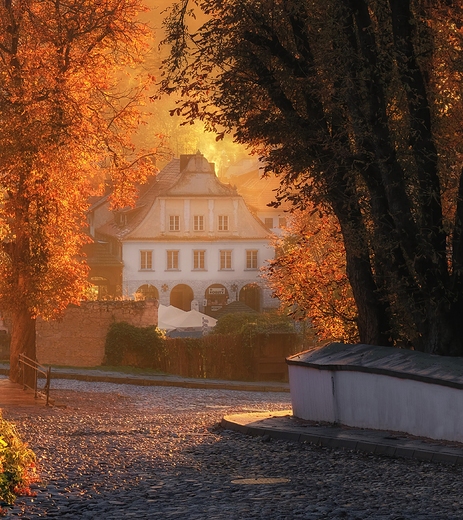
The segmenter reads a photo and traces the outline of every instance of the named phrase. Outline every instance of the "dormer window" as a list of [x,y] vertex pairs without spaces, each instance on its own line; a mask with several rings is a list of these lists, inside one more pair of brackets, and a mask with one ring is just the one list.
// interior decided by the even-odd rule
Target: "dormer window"
[[171,215],[169,218],[169,230],[172,231],[179,231],[180,229],[180,216],[176,215]]
[[200,215],[195,215],[193,225],[194,231],[204,231],[204,216]]
[[218,231],[228,231],[229,229],[229,219],[227,215],[219,215],[218,218]]
[[128,223],[128,217],[127,213],[119,212],[121,213],[116,213],[115,218],[117,225],[122,227],[127,225]]
[[274,226],[274,222],[273,218],[265,218],[264,221],[265,226],[269,229],[272,229]]

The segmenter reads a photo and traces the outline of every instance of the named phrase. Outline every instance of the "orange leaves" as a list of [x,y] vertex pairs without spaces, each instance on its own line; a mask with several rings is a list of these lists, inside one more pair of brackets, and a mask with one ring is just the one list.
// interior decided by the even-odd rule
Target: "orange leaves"
[[291,309],[291,313],[298,319],[309,319],[317,332],[319,339],[330,340],[357,341],[358,334],[356,323],[356,309],[345,270],[345,260],[343,244],[338,224],[332,216],[325,214],[321,216],[307,212],[298,212],[293,214],[289,227],[284,235],[276,239],[277,256],[264,271],[264,275],[274,292],[283,304]]
[[82,244],[88,241],[84,231],[87,202],[92,178],[113,178],[120,204],[133,200],[134,184],[144,180],[154,169],[150,150],[136,151],[130,137],[141,122],[140,107],[145,103],[146,87],[153,80],[133,77],[125,83],[118,72],[124,66],[140,62],[147,43],[148,29],[135,17],[145,9],[141,0],[32,0],[0,5],[0,193],[5,195],[0,204],[0,236],[7,238],[0,245],[0,295],[2,307],[19,305],[33,316],[53,317],[70,303],[77,303],[86,286],[87,268],[80,254]]

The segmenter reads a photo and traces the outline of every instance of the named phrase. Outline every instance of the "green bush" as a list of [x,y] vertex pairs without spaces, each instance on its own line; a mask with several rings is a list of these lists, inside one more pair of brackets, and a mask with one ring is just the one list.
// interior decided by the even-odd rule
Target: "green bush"
[[146,327],[137,327],[125,322],[112,323],[109,329],[106,337],[105,350],[105,365],[125,365],[141,367],[151,367],[156,365],[156,361],[163,355],[165,348],[164,336],[161,331],[154,326]]
[[246,334],[271,333],[294,332],[294,323],[292,319],[282,314],[276,313],[264,313],[260,314],[248,313],[231,313],[223,316],[218,319],[217,323],[211,332],[213,334]]
[[[17,496],[23,495],[32,495],[30,485],[38,480],[36,468],[36,457],[33,451],[28,448],[26,444],[22,442],[13,424],[5,420],[0,415],[0,503],[9,505],[13,504]],[[0,516],[2,511],[0,508]]]

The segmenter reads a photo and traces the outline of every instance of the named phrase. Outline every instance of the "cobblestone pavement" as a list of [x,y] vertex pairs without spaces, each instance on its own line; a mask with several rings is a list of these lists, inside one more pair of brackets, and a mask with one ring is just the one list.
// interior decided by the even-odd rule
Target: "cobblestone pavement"
[[462,468],[411,460],[393,459],[296,443],[249,437],[219,428],[222,415],[249,411],[286,409],[290,407],[289,394],[134,386],[54,380],[54,395],[66,408],[35,409],[17,408],[4,410],[4,417],[15,422],[24,440],[28,441],[39,457],[43,480],[34,498],[19,498],[8,517],[25,519],[46,518],[96,519],[115,520],[124,518],[147,519],[224,520],[337,519],[454,520],[463,518]]

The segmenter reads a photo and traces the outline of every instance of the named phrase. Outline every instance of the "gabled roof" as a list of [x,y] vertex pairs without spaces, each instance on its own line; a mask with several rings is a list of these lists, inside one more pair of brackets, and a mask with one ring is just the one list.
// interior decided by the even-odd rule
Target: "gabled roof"
[[180,159],[172,159],[157,175],[148,180],[146,184],[141,187],[141,193],[137,201],[136,208],[126,210],[130,218],[124,226],[119,226],[113,217],[96,231],[101,235],[106,235],[122,239],[138,226],[143,220],[158,196],[169,188],[176,182],[180,175]]
[[172,236],[162,233],[160,226],[159,218],[154,218],[153,212],[158,200],[164,198],[209,198],[236,199],[239,209],[239,214],[243,220],[239,222],[239,234],[237,235],[230,230],[229,234],[221,233],[220,240],[253,239],[267,239],[268,232],[262,223],[250,212],[241,196],[237,192],[235,188],[221,182],[216,176],[213,168],[200,152],[193,155],[183,156],[179,159],[174,159],[144,186],[137,202],[136,208],[124,210],[120,213],[125,214],[128,218],[112,219],[96,230],[97,234],[101,237],[112,237],[122,240],[134,239],[139,240],[150,240],[160,238],[163,234],[163,240],[204,240],[211,241],[220,238],[210,234],[204,235],[185,235],[181,233]]
[[110,253],[104,245],[97,242],[93,242],[85,245],[83,249],[85,254],[87,255],[87,261],[88,265],[92,267],[101,266],[121,267],[123,265],[120,259],[117,258],[114,254]]
[[212,167],[200,152],[191,156],[186,166],[182,171],[176,182],[162,194],[170,197],[174,196],[183,197],[187,196],[222,197],[237,197],[238,195],[234,188],[219,181]]

